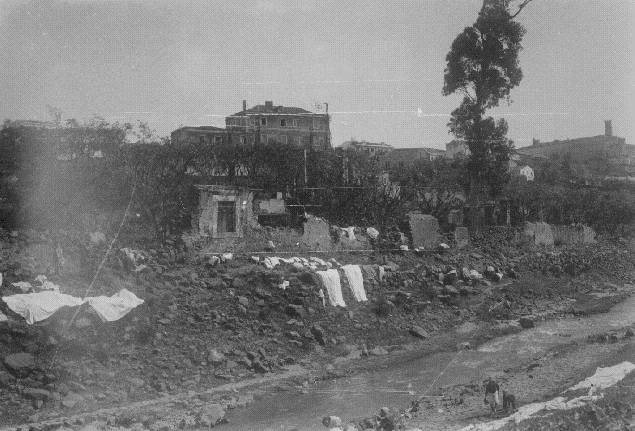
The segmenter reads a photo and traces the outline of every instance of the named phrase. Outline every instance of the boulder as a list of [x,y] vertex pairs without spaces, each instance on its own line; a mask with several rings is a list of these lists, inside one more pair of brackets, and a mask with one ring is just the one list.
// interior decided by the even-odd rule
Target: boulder
[[427,331],[419,326],[416,326],[416,325],[409,328],[409,333],[414,336],[423,339],[425,339],[429,337],[429,335]]
[[321,345],[326,345],[326,339],[325,332],[319,325],[315,324],[310,328],[310,331],[313,336],[317,342]]
[[288,304],[285,308],[285,313],[290,316],[292,317],[303,318],[306,316],[306,312],[303,306],[302,305]]
[[388,353],[388,351],[383,348],[384,347],[378,346],[369,351],[369,354],[373,356],[380,356],[387,355]]
[[519,323],[522,328],[525,329],[533,328],[535,325],[533,319],[529,317],[522,317],[519,319]]
[[22,394],[26,399],[45,401],[51,398],[52,394],[48,390],[36,388],[25,388],[22,390]]
[[8,355],[4,358],[4,363],[8,370],[17,375],[24,376],[28,375],[36,368],[35,359],[33,355],[29,353],[22,352]]
[[224,421],[226,411],[220,404],[209,404],[203,408],[200,414],[199,423],[207,428],[212,427]]
[[83,401],[84,399],[81,395],[71,392],[70,391],[61,401],[62,405],[67,408],[72,408]]
[[207,361],[215,365],[221,364],[226,359],[224,355],[216,350],[217,349],[210,349],[208,354]]
[[341,427],[342,425],[342,420],[337,416],[327,416],[322,419],[322,424],[329,429]]

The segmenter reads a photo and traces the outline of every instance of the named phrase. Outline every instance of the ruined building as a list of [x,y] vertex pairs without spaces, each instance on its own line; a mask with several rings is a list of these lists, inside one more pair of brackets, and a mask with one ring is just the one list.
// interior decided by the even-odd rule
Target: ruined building
[[301,108],[280,106],[275,106],[272,101],[266,101],[264,105],[257,105],[248,109],[246,103],[243,99],[243,109],[236,113],[225,118],[225,128],[209,126],[190,126],[182,127],[172,132],[171,136],[173,145],[189,142],[196,142],[217,144],[224,143],[243,145],[255,145],[274,142],[294,145],[300,148],[320,150],[326,150],[331,148],[330,120],[328,113],[314,113]]

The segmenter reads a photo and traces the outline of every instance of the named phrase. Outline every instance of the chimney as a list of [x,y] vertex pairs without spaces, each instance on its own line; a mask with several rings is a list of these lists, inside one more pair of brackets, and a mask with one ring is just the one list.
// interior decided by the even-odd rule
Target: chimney
[[605,125],[605,136],[612,136],[612,121],[610,120],[606,120],[604,121]]
[[273,107],[273,102],[271,101],[265,101],[265,108],[268,109],[272,109]]
[[243,99],[242,104],[242,110],[245,111],[247,110],[247,101]]

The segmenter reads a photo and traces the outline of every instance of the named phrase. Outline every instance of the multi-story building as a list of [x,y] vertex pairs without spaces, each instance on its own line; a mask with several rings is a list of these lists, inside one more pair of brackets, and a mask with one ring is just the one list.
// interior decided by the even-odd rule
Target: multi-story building
[[266,101],[264,105],[257,105],[247,110],[246,101],[243,101],[243,110],[225,118],[225,129],[211,126],[193,127],[182,127],[172,132],[172,142],[176,144],[187,142],[229,143],[245,145],[255,145],[275,142],[294,145],[301,148],[324,150],[331,148],[330,118],[328,113],[314,113],[301,108],[294,107],[276,106],[270,101]]
[[534,138],[531,146],[523,147],[517,149],[518,153],[524,156],[535,156],[552,157],[556,155],[566,155],[576,162],[583,163],[594,159],[603,158],[616,164],[628,165],[632,165],[635,158],[635,146],[627,144],[625,138],[613,136],[612,125],[610,120],[605,120],[605,134],[597,136],[563,140],[557,140],[549,142],[542,142]]

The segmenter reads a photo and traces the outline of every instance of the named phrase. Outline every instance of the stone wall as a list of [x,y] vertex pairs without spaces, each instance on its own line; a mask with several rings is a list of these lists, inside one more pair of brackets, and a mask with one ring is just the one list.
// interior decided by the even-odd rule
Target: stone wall
[[596,234],[592,228],[582,225],[575,225],[563,226],[553,225],[543,222],[532,223],[528,222],[525,226],[525,235],[536,245],[550,246],[557,245],[570,245],[594,243]]
[[412,239],[412,245],[414,248],[423,247],[427,249],[431,249],[437,247],[441,239],[439,224],[437,219],[431,215],[422,214],[417,212],[412,212],[408,214],[410,228]]

